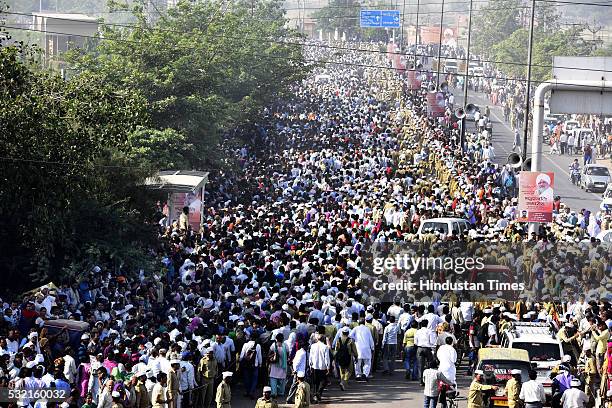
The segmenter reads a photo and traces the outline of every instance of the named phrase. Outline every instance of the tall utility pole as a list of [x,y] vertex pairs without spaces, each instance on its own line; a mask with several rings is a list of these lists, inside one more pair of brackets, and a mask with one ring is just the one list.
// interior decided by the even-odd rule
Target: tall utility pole
[[467,105],[468,91],[469,68],[470,58],[471,34],[472,24],[472,20],[473,0],[470,0],[469,7],[468,27],[467,38],[466,58],[464,76],[463,102],[464,110],[464,116],[461,120],[461,124],[460,143],[461,149],[464,150],[465,146],[465,132],[467,124],[465,113],[465,106]]
[[439,40],[438,58],[437,65],[437,76],[436,81],[437,79],[437,84],[436,88],[439,89],[440,81],[441,56],[441,49],[443,34],[443,28],[444,8],[445,0],[442,0],[441,7],[440,27]]
[[523,128],[523,150],[522,154],[523,162],[527,159],[527,142],[529,125],[530,103],[531,80],[532,66],[532,57],[533,41],[536,0],[532,0],[531,13],[529,37],[528,50],[528,63],[527,82],[525,106],[525,110]]
[[416,71],[417,63],[417,46],[419,39],[419,18],[420,0],[417,0],[416,16],[415,33],[415,38],[414,59],[414,63],[415,69]]
[[406,0],[403,0],[402,15],[401,27],[400,36],[400,54],[404,48],[404,32],[405,14],[406,4]]

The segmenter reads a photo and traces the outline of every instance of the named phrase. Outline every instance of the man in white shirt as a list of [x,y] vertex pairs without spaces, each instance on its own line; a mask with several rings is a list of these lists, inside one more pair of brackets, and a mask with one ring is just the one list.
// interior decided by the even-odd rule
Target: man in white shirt
[[297,379],[297,373],[299,372],[306,373],[306,365],[308,361],[306,348],[308,347],[308,343],[304,342],[300,344],[300,348],[296,352],[292,364],[293,376],[293,380],[287,396],[286,404],[293,404],[294,399],[298,384]]
[[159,367],[160,371],[166,374],[168,374],[171,368],[170,361],[166,358],[167,350],[165,349],[160,349],[159,352],[159,356],[157,360],[158,364],[159,362]]
[[240,369],[242,370],[245,387],[245,394],[255,400],[255,392],[258,382],[259,369],[262,364],[262,359],[261,346],[258,344],[256,335],[254,333],[251,340],[245,343],[242,348],[240,355]]
[[322,335],[318,333],[315,336],[315,341],[310,348],[309,362],[313,379],[312,398],[318,402],[320,402],[326,382],[327,376],[329,374],[331,366],[330,357],[330,350],[328,346],[321,341]]
[[541,408],[546,401],[545,391],[541,383],[536,381],[537,377],[537,372],[534,370],[529,370],[529,377],[531,379],[523,384],[520,392],[519,397],[524,403],[526,408]]
[[579,379],[575,378],[571,380],[571,388],[565,391],[561,397],[561,401],[563,408],[584,408],[588,402],[588,398],[586,394],[580,389],[581,383]]
[[395,361],[397,354],[397,342],[399,327],[395,320],[396,320],[395,316],[390,315],[389,318],[389,324],[385,328],[383,334],[382,346],[383,348],[383,374],[392,374],[394,370]]
[[433,356],[432,352],[436,343],[436,336],[434,332],[428,328],[429,322],[425,319],[419,323],[420,328],[415,334],[415,346],[417,346],[417,357],[419,368],[419,377],[421,380],[422,387],[424,384],[422,380],[424,369],[429,366],[429,362],[433,360]]
[[366,381],[370,373],[372,356],[375,346],[375,344],[370,329],[365,326],[365,318],[359,318],[359,325],[352,330],[350,336],[355,342],[358,354],[355,369],[355,374],[358,381]]
[[70,347],[66,347],[66,353],[63,358],[64,362],[63,372],[66,379],[68,383],[72,385],[76,384],[77,369],[75,359],[72,357],[73,351]]
[[182,403],[189,407],[192,396],[192,392],[185,392],[191,390],[196,387],[195,376],[195,370],[193,364],[189,360],[190,355],[185,354],[182,359],[180,364],[181,368],[181,374],[179,378],[180,388],[182,395]]
[[427,310],[429,311],[425,314],[424,314],[421,320],[427,320],[428,324],[427,328],[432,331],[435,331],[438,325],[443,322],[441,318],[436,314],[434,313],[435,309],[434,305],[429,305]]
[[457,354],[455,349],[452,344],[453,344],[453,338],[449,336],[445,340],[445,344],[441,346],[438,350],[436,355],[439,362],[439,370],[443,373],[446,378],[454,384],[456,384],[456,370]]

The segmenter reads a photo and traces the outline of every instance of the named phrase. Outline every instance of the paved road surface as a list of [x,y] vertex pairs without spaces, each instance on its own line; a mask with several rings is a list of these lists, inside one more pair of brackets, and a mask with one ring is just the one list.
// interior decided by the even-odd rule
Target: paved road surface
[[[555,195],[560,195],[563,202],[578,211],[583,208],[598,212],[602,198],[601,194],[588,193],[573,185],[569,179],[569,166],[576,157],[580,160],[582,167],[582,157],[572,156],[549,155],[550,146],[545,145],[543,149],[542,171],[551,171],[555,173],[554,187]],[[493,141],[496,152],[496,163],[505,164],[508,156],[511,152],[514,132],[503,120],[503,112],[501,107],[491,105],[485,94],[470,92],[468,96],[468,102],[478,105],[483,112],[486,105],[490,106],[493,125]],[[455,103],[458,107],[462,104],[463,96],[458,87],[455,91]],[[531,153],[531,140],[528,140],[528,153]],[[468,122],[468,130],[473,129],[473,122]]]
[[[419,408],[423,406],[423,392],[418,382],[405,380],[403,367],[398,360],[394,376],[384,376],[379,372],[375,373],[375,377],[366,383],[356,382],[353,378],[349,383],[349,388],[344,392],[339,389],[338,380],[334,379],[332,385],[324,392],[322,403],[310,406],[314,408],[374,408]],[[459,408],[466,408],[467,404],[465,399],[472,377],[466,376],[466,368],[463,366],[457,369],[457,379],[460,395]],[[254,408],[255,402],[242,396],[242,387],[240,383],[237,387],[232,387],[232,408]],[[278,403],[283,408],[288,408],[293,406],[285,404],[283,400]]]

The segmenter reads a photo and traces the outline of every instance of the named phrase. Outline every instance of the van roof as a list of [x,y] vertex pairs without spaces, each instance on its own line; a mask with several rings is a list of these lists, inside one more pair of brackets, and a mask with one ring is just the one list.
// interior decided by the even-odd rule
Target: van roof
[[553,336],[550,325],[546,323],[524,322],[514,322],[505,332],[511,342],[531,343],[559,344],[559,341]]
[[529,363],[530,361],[528,351],[520,349],[502,348],[481,348],[478,353],[479,360],[510,360],[521,361]]
[[422,221],[425,222],[439,222],[458,221],[463,221],[468,222],[466,219],[450,217],[442,217],[440,218],[432,218],[424,220]]

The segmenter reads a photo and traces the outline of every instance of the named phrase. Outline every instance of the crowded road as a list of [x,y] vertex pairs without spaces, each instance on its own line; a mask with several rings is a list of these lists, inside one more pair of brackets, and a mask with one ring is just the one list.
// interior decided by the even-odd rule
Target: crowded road
[[[570,174],[568,168],[575,158],[578,158],[582,166],[582,157],[578,155],[571,156],[565,155],[550,155],[550,145],[544,144],[543,151],[542,171],[550,171],[555,173],[554,187],[555,195],[559,195],[563,201],[573,210],[587,209],[593,212],[599,211],[599,207],[602,200],[602,193],[585,192],[570,182]],[[493,144],[496,150],[495,162],[500,165],[506,164],[508,157],[512,152],[514,133],[509,124],[504,121],[502,108],[492,104],[484,93],[476,93],[472,90],[468,91],[468,103],[472,103],[484,110],[484,107],[489,106],[493,123]],[[456,105],[461,106],[464,95],[460,89],[454,90]],[[531,140],[529,137],[527,146],[529,154],[531,151]],[[473,129],[473,122],[468,122],[468,129]]]
[[[202,220],[195,228],[189,223],[190,207],[183,207],[179,216],[159,219],[152,272],[117,269],[113,260],[94,265],[70,281],[46,284],[1,303],[4,317],[0,340],[0,385],[23,391],[53,385],[70,391],[70,399],[59,408],[276,408],[273,398],[296,408],[329,405],[336,408],[352,406],[417,407],[430,400],[432,408],[456,387],[472,408],[485,408],[484,398],[515,408],[520,400],[538,408],[552,398],[558,407],[563,395],[576,395],[593,403],[612,398],[612,267],[610,247],[594,238],[612,225],[610,211],[573,218],[559,212],[534,235],[520,218],[516,190],[505,183],[514,180],[514,170],[505,165],[511,139],[497,109],[493,108],[495,153],[490,149],[488,131],[470,126],[466,152],[461,149],[449,111],[441,121],[429,117],[426,97],[420,93],[397,95],[404,79],[392,70],[385,56],[357,52],[358,46],[376,48],[376,44],[353,44],[343,53],[332,52],[336,65],[318,68],[305,80],[292,86],[292,98],[273,103],[243,146],[227,148],[241,166],[237,171],[214,178],[201,204]],[[569,205],[576,208],[596,203],[595,198],[568,187]],[[306,51],[308,58],[322,60],[332,55],[326,44],[315,44]],[[26,393],[15,402],[17,407],[33,407]],[[550,158],[547,162],[560,172],[565,164]],[[568,186],[562,175],[558,195]]]

